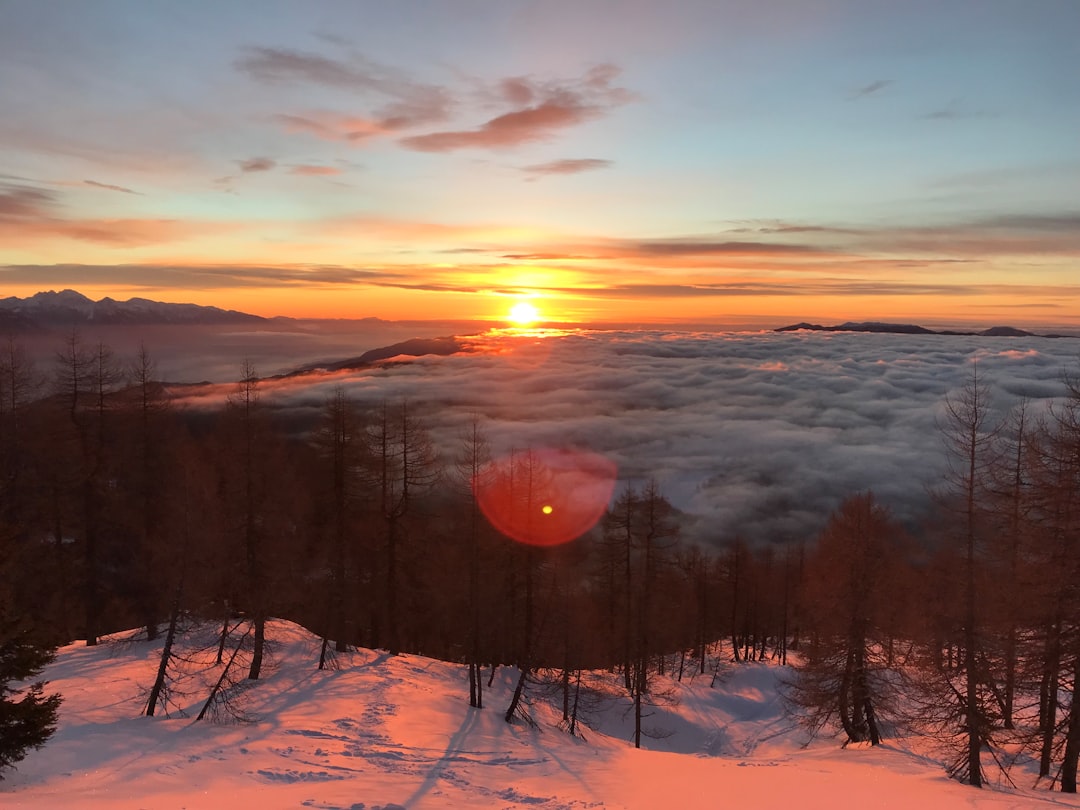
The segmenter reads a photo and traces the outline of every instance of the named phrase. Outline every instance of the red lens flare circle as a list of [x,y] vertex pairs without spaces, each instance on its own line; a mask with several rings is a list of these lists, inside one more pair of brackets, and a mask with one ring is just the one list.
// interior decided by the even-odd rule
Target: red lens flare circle
[[600,520],[610,501],[615,485],[617,469],[614,463],[596,453],[578,450],[544,448],[516,451],[491,462],[472,480],[473,492],[482,511],[492,526],[511,539],[534,546],[554,546],[568,542],[584,534]]

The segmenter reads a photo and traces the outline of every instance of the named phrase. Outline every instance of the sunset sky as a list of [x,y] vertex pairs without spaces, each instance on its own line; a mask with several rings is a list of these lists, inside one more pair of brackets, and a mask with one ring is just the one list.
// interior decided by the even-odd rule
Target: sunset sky
[[1069,0],[830,0],[613,2],[142,2],[1,0],[0,31],[0,297],[70,287],[89,295],[215,304],[271,316],[499,319],[524,298],[552,321],[742,324],[872,319],[1080,326],[1080,3]]

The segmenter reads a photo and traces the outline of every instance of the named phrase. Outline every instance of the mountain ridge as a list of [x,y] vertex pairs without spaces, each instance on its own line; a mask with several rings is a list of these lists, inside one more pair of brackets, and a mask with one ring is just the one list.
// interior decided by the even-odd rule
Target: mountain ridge
[[947,330],[934,330],[915,324],[894,323],[873,321],[850,322],[829,326],[804,322],[777,328],[772,331],[777,332],[810,331],[837,332],[855,332],[889,334],[908,334],[993,337],[1037,337],[1056,338],[1064,336],[1057,334],[1040,334],[1008,326],[996,326],[977,331]]
[[40,292],[27,298],[9,297],[0,299],[0,327],[14,332],[61,326],[72,326],[84,324],[125,325],[163,324],[168,325],[199,324],[256,324],[270,322],[268,318],[238,311],[187,303],[167,303],[136,297],[121,302],[106,296],[96,301],[72,289],[65,289],[58,292],[51,290]]

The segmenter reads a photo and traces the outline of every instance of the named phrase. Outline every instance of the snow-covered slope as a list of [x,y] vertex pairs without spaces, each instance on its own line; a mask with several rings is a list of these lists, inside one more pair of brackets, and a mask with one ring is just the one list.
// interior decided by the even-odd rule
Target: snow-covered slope
[[[571,737],[558,728],[559,712],[536,697],[530,709],[538,727],[505,724],[502,719],[516,672],[499,669],[482,711],[468,708],[465,668],[419,657],[362,650],[339,657],[337,671],[317,671],[318,640],[298,626],[276,621],[269,630],[275,646],[271,671],[246,694],[251,723],[194,723],[190,717],[139,717],[161,644],[118,639],[92,649],[78,644],[63,648],[45,675],[65,697],[60,728],[49,746],[31,754],[0,785],[0,808],[185,808],[367,810],[394,808],[539,808],[543,810],[598,808],[717,808],[744,804],[757,808],[951,808],[1080,807],[1075,797],[1000,788],[978,791],[947,780],[939,764],[889,745],[873,750],[820,741],[808,746],[783,713],[776,686],[783,669],[760,664],[731,667],[713,689],[710,674],[676,683],[659,678],[668,705],[654,707],[646,723],[657,735],[646,750],[634,750],[627,741],[632,722],[623,699],[595,694],[588,713],[597,730],[585,729],[585,739]],[[192,681],[185,702],[193,717],[203,697]]]

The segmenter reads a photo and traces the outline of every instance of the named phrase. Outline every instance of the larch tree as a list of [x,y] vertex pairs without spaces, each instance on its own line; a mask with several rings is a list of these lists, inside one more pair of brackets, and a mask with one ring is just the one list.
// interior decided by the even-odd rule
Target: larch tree
[[991,741],[992,717],[988,692],[989,673],[985,673],[982,651],[980,596],[977,591],[980,574],[980,555],[985,544],[985,492],[995,460],[1000,425],[993,418],[989,388],[979,377],[977,365],[960,390],[946,397],[944,421],[941,428],[948,464],[942,498],[944,505],[951,513],[948,530],[959,546],[960,556],[959,582],[961,598],[962,685],[950,687],[947,693],[955,696],[964,742],[964,755],[953,764],[952,773],[975,788],[983,785],[981,752]]
[[384,641],[386,647],[393,655],[401,651],[401,576],[402,548],[406,540],[407,518],[415,507],[417,498],[434,486],[441,473],[437,453],[426,427],[412,412],[407,401],[394,408],[384,402],[378,416],[368,428],[367,441],[374,495],[383,530],[382,563],[381,567],[383,604],[375,606],[376,626],[373,635],[375,646]]
[[876,746],[882,739],[882,717],[897,709],[895,674],[888,671],[886,622],[890,603],[900,597],[888,587],[894,571],[903,563],[898,553],[901,547],[901,530],[870,492],[847,497],[830,518],[805,564],[806,572],[802,597],[803,613],[812,635],[803,646],[804,655],[787,695],[804,722],[814,733],[835,722],[842,729],[847,742],[869,742]]
[[483,682],[481,671],[483,655],[482,632],[482,595],[481,580],[484,536],[489,530],[482,514],[475,492],[487,487],[493,474],[490,448],[479,418],[474,416],[461,438],[454,471],[456,487],[461,501],[467,504],[463,530],[465,536],[468,574],[467,609],[468,634],[467,655],[470,707],[483,708]]
[[[366,448],[363,429],[356,406],[348,398],[343,388],[338,387],[326,401],[314,438],[316,448],[321,459],[321,512],[328,533],[330,578],[328,632],[335,643],[335,652],[345,652],[349,639],[349,582],[350,560],[359,556],[354,547],[358,545],[356,535],[361,530],[358,509],[363,487],[362,474]],[[320,669],[325,663],[325,650],[320,660]]]

